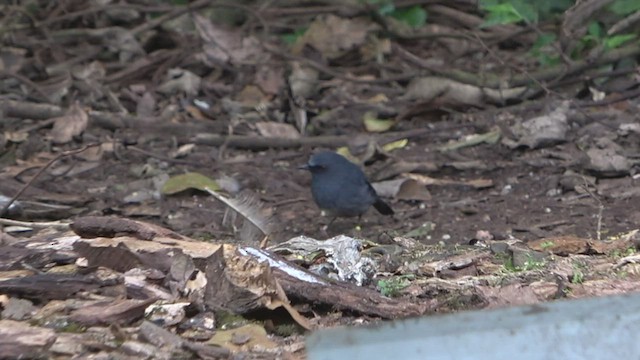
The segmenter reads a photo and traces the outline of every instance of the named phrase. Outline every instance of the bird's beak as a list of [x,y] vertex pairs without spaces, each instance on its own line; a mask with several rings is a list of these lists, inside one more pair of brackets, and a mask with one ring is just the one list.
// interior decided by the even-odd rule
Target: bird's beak
[[310,168],[311,167],[307,164],[305,164],[303,165],[298,167],[298,169],[305,170],[309,170]]

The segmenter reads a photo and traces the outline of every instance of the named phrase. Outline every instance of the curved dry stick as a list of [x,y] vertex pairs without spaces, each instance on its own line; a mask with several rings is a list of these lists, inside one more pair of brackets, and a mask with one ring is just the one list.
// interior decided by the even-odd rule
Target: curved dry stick
[[394,76],[378,79],[369,80],[356,78],[344,74],[332,69],[331,68],[316,61],[300,56],[285,53],[280,48],[264,43],[263,42],[262,47],[269,52],[286,60],[299,61],[325,74],[351,82],[363,84],[384,84],[397,81],[406,81],[414,78],[420,75],[419,72],[406,73]]
[[49,101],[49,97],[38,85],[26,77],[19,74],[6,71],[0,71],[0,78],[6,77],[10,77],[15,79],[27,86],[33,89],[37,94],[40,99],[39,100],[45,101]]
[[[531,78],[535,79],[539,82],[554,80],[560,76],[564,77],[578,72],[608,64],[619,60],[619,59],[640,54],[640,41],[636,41],[628,46],[611,50],[596,59],[580,59],[568,65],[560,65],[529,72],[525,75],[514,76],[509,82],[509,86],[514,87],[531,85],[532,81]],[[422,60],[417,56],[412,54],[397,44],[393,44],[393,48],[398,50],[399,54],[403,56],[409,61],[427,70],[456,81],[470,85],[487,88],[499,89],[503,80],[497,75],[490,76],[490,80],[481,79],[476,74],[458,70],[444,70],[435,68]]]
[[3,216],[7,210],[19,197],[29,186],[48,168],[55,162],[59,160],[64,157],[76,154],[84,151],[92,147],[98,146],[101,144],[90,144],[78,149],[71,150],[60,153],[56,157],[52,159],[43,167],[22,187],[3,207],[0,211],[0,216]]
[[61,230],[65,230],[69,229],[69,223],[60,221],[44,222],[35,222],[19,221],[11,219],[0,218],[0,225],[9,226],[17,226],[35,228],[52,228]]

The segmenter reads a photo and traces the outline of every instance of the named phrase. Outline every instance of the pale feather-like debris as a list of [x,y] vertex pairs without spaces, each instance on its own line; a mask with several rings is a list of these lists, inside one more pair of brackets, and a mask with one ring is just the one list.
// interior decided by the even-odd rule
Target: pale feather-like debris
[[[247,226],[247,222],[260,231],[263,237],[269,235],[271,231],[271,224],[270,217],[264,215],[264,206],[258,199],[252,196],[242,195],[236,198],[228,198],[217,192],[208,188],[204,188],[207,192],[225,204],[233,213],[225,213],[223,223],[235,223],[235,216],[240,215],[244,220],[240,235],[245,240],[252,239],[254,236]],[[234,226],[234,231],[236,230]]]

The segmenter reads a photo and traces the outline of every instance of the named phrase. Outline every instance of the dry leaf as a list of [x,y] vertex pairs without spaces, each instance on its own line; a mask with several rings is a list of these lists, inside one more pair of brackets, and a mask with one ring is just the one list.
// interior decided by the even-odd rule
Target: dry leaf
[[396,141],[386,144],[382,147],[383,151],[388,152],[398,149],[404,148],[408,143],[408,139],[403,139]]
[[24,58],[28,50],[14,47],[3,46],[0,52],[0,71],[3,71],[7,73],[18,73],[21,69],[24,63]]
[[300,54],[306,45],[310,45],[319,51],[326,57],[332,59],[338,57],[343,53],[356,47],[363,45],[366,40],[369,31],[376,29],[378,26],[367,18],[357,18],[347,19],[332,15],[317,18],[309,27],[305,34],[299,38],[292,49],[293,53]]
[[369,132],[383,132],[388,130],[395,124],[395,120],[391,119],[380,119],[376,117],[378,115],[374,112],[366,112],[363,117],[363,121],[365,129]]
[[7,141],[15,143],[20,143],[26,141],[29,135],[28,132],[22,131],[7,131],[3,133],[6,140]]
[[296,129],[296,128],[289,124],[272,122],[260,122],[255,124],[258,131],[262,136],[270,138],[274,137],[279,138],[296,139],[300,138],[300,133]]
[[212,338],[206,344],[223,347],[233,351],[247,351],[255,347],[259,347],[261,349],[274,349],[278,346],[276,343],[269,339],[267,332],[262,326],[255,324],[250,324],[229,330],[218,330]]
[[254,85],[247,85],[235,96],[234,100],[239,102],[243,105],[249,107],[256,107],[262,103],[269,101],[267,97],[260,88]]
[[190,144],[185,144],[180,146],[179,148],[174,150],[169,153],[169,157],[172,158],[181,158],[185,157],[194,151],[196,145],[192,143],[188,143]]
[[426,186],[413,179],[397,179],[393,180],[385,181],[371,184],[379,195],[385,197],[390,197],[405,200],[416,200],[427,201],[431,199],[431,195],[427,189]]
[[187,70],[176,68],[169,70],[166,77],[166,81],[157,88],[157,91],[166,94],[174,94],[179,92],[183,92],[189,95],[196,95],[200,89],[202,79],[195,74]]
[[207,18],[194,13],[195,26],[203,42],[203,50],[205,54],[204,62],[212,67],[216,67],[222,62],[240,63],[251,60],[263,60],[267,56],[262,52],[259,40],[253,37],[244,37],[241,31],[237,30],[230,30],[218,25],[214,24]]
[[71,71],[74,78],[81,80],[100,80],[104,78],[106,74],[106,70],[105,65],[98,61],[92,61],[91,63],[74,66]]
[[261,65],[257,67],[255,77],[255,84],[260,87],[261,90],[271,95],[275,95],[279,93],[284,86],[285,82],[284,69],[279,66],[274,66],[272,63],[267,65]]
[[72,105],[65,115],[55,118],[53,127],[50,134],[52,142],[56,144],[62,144],[67,143],[73,139],[73,137],[80,135],[87,127],[89,118],[87,113],[77,104]]
[[142,97],[138,101],[136,105],[136,112],[138,116],[143,117],[148,117],[153,116],[156,105],[156,101],[152,93],[147,90]]

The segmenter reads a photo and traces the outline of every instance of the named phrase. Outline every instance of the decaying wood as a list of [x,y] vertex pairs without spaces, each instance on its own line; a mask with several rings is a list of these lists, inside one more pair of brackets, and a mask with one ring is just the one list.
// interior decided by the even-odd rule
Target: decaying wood
[[272,310],[283,307],[299,325],[308,330],[312,329],[310,323],[291,306],[286,294],[273,274],[269,263],[260,261],[255,257],[247,256],[247,252],[240,251],[234,246],[227,245],[222,247],[206,260],[205,273],[207,281],[204,292],[204,302],[209,308],[219,310],[229,310],[233,312],[242,314],[266,308]]
[[119,324],[117,325],[128,325],[143,317],[146,307],[154,303],[157,299],[139,300],[120,299],[112,302],[100,303],[75,310],[70,317],[71,320],[87,326]]
[[23,322],[8,320],[0,320],[0,357],[3,359],[16,359],[39,358],[45,355],[48,348],[53,344],[57,337],[55,333],[52,329],[41,328],[30,326]]
[[[397,318],[418,315],[428,310],[429,306],[425,304],[415,304],[387,298],[375,291],[346,283],[339,283],[327,280],[293,264],[287,263],[269,252],[251,248],[243,248],[242,252],[246,254],[252,254],[261,261],[268,260],[274,270],[273,275],[281,285],[287,296],[306,302],[327,304],[338,308],[386,318]],[[103,237],[92,239],[78,238],[73,245],[75,250],[83,256],[87,257],[91,266],[99,265],[104,266],[108,265],[104,259],[122,259],[126,256],[122,254],[129,252],[127,257],[139,259],[143,253],[148,259],[155,258],[157,263],[159,258],[168,259],[170,253],[183,253],[193,258],[194,263],[198,269],[206,273],[206,266],[211,262],[209,258],[220,249],[220,245],[193,241],[181,240],[159,236],[154,237],[152,242],[126,236],[112,238]],[[314,279],[312,282],[293,277],[282,269],[286,268],[294,269],[308,279]],[[119,271],[126,271],[126,261],[122,261]],[[129,266],[140,265],[142,261],[132,261]],[[166,264],[158,269],[164,272],[168,270]],[[102,233],[117,233],[101,229]],[[93,217],[92,222],[100,221]],[[153,265],[147,261],[146,266]],[[276,267],[272,264],[283,264]],[[76,221],[82,223],[82,218]],[[129,221],[122,218],[122,222]],[[119,227],[123,225],[115,222]]]
[[191,351],[197,354],[202,358],[214,358],[225,359],[230,356],[230,351],[224,348],[213,346],[205,345],[187,341],[163,328],[148,321],[143,321],[139,328],[140,334],[143,339],[156,346],[164,349],[168,351],[175,351],[181,348]]
[[[338,283],[329,281],[294,265],[288,264],[310,277],[316,279],[317,283],[310,283],[290,276],[282,271],[274,270],[273,274],[283,288],[288,297],[294,298],[304,302],[327,304],[338,308],[386,318],[396,318],[419,315],[428,310],[428,306],[424,304],[416,304],[387,298],[375,291],[346,283]],[[189,244],[188,248],[208,249],[205,251],[195,252],[182,248],[193,257],[196,264],[200,264],[209,256],[219,249],[220,245],[192,242],[180,242],[173,245],[166,244],[161,246],[156,241],[162,239],[156,238],[145,251],[151,253],[160,252],[164,246],[180,246]],[[122,237],[111,239],[101,238],[99,242],[89,242],[93,246],[101,246],[116,247],[124,245],[132,251],[144,251],[145,247],[144,241]],[[88,240],[79,239],[78,245]],[[282,261],[275,256],[273,261]]]
[[112,274],[106,277],[95,274],[84,275],[78,274],[55,274],[45,273],[30,276],[13,278],[0,281],[0,293],[41,302],[46,300],[59,299],[66,299],[80,292],[94,292],[99,289],[104,290],[120,286],[122,294],[124,291],[124,281],[123,277]]
[[[7,271],[33,268],[40,269],[49,264],[63,264],[75,261],[76,257],[72,254],[61,252],[53,252],[48,249],[27,249],[22,246],[16,244],[16,246],[4,246],[0,252],[0,271]],[[5,278],[4,276],[0,275],[0,279]]]
[[87,216],[75,220],[70,228],[77,234],[85,238],[106,237],[113,237],[119,235],[129,235],[144,240],[150,240],[157,236],[161,236],[176,239],[184,239],[183,236],[162,227],[148,223],[127,219],[122,219],[114,217]]
[[384,297],[379,293],[371,289],[359,287],[348,283],[336,282],[310,283],[303,282],[279,270],[275,270],[274,273],[288,296],[293,299],[304,299],[305,302],[325,304],[331,305],[337,309],[352,311],[373,316],[377,316],[388,319],[394,319],[421,315],[428,311],[433,309],[433,304],[429,302],[421,303],[416,303]]
[[[45,235],[5,246],[8,256],[4,258],[6,270],[0,278],[0,293],[8,295],[8,300],[26,298],[42,305],[49,300],[63,300],[46,304],[52,308],[43,313],[63,314],[65,321],[87,327],[111,325],[108,333],[128,346],[120,348],[127,353],[143,357],[154,351],[204,358],[229,358],[230,350],[189,341],[157,325],[143,320],[137,328],[135,323],[143,318],[148,307],[159,299],[174,301],[182,297],[196,308],[232,311],[241,314],[284,308],[298,324],[307,329],[311,328],[310,321],[298,313],[290,302],[328,305],[337,309],[386,318],[397,318],[418,315],[431,309],[433,302],[417,303],[386,298],[374,290],[329,280],[290,263],[266,250],[232,245],[219,245],[195,241],[150,227],[145,223],[120,219],[91,217],[87,219],[78,219],[74,228],[91,235],[106,234],[115,237],[84,238],[69,232],[55,236]],[[54,330],[26,327],[7,330],[0,321],[0,353],[42,356],[89,350],[105,350],[114,340],[93,342],[90,336],[83,334],[61,337],[59,343]],[[30,341],[15,341],[16,337],[29,337]],[[58,271],[39,272],[49,269],[53,263]],[[30,252],[36,255],[29,259],[26,255]],[[12,253],[18,262],[11,263]],[[138,337],[131,339],[132,330]],[[125,332],[119,327],[129,326]]]

